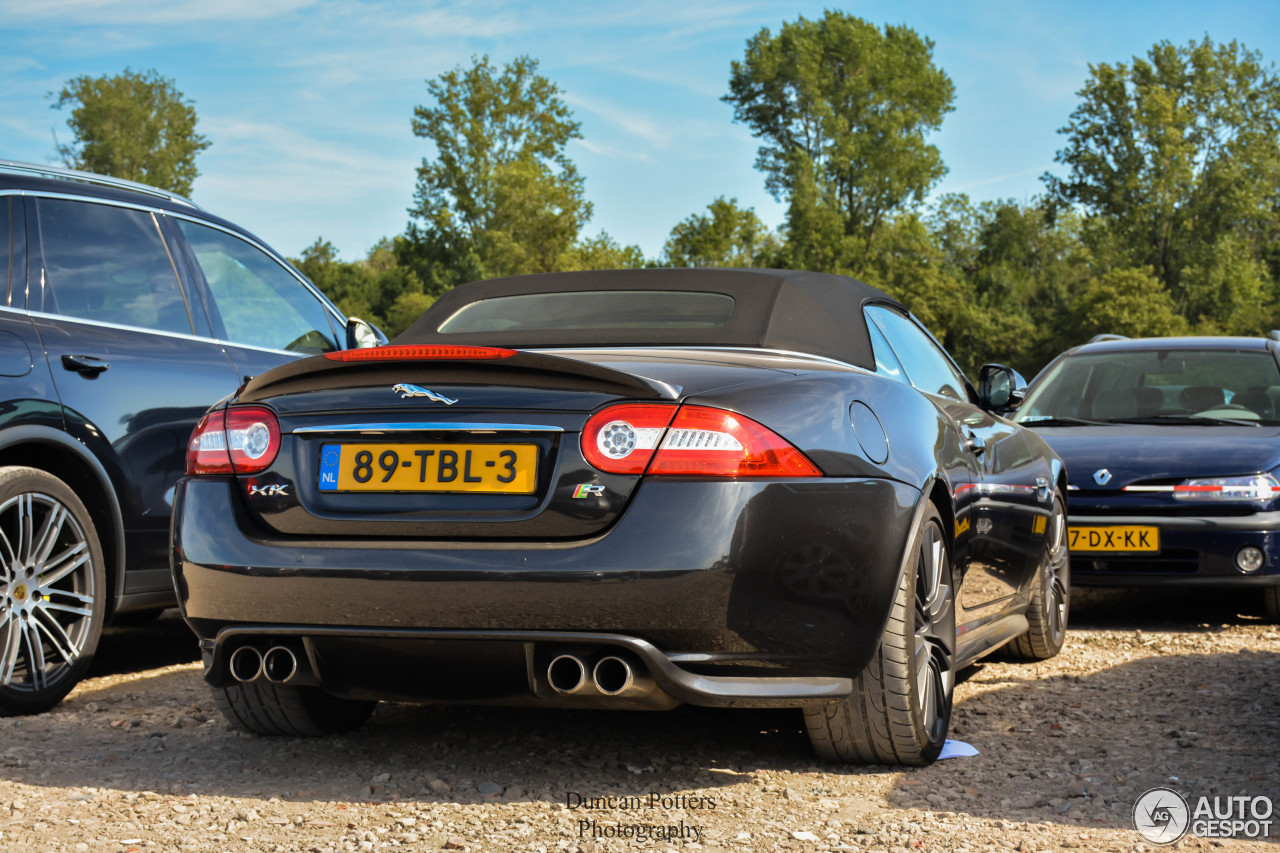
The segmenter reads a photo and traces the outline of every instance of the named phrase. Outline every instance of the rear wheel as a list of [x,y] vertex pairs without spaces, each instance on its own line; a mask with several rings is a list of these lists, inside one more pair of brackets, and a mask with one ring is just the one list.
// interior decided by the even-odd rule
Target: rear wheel
[[899,583],[890,616],[872,660],[854,680],[854,694],[840,702],[809,709],[804,713],[807,730],[815,750],[824,760],[854,763],[925,765],[935,760],[943,747],[951,713],[954,684],[955,616],[951,568],[939,512],[930,504],[909,543],[911,557]]
[[318,736],[350,730],[359,726],[369,717],[377,703],[372,701],[350,700],[334,697],[315,687],[295,687],[260,681],[235,683],[213,688],[214,699],[227,720],[241,730],[261,735]]
[[1009,643],[1007,649],[1010,656],[1016,659],[1031,661],[1048,659],[1059,653],[1065,641],[1069,610],[1070,588],[1070,563],[1066,532],[1066,512],[1059,497],[1055,496],[1043,558],[1034,580],[1027,615],[1029,630]]
[[26,714],[42,712],[56,705],[86,673],[98,644],[104,622],[106,587],[103,559],[96,531],[85,506],[65,483],[44,471],[23,467],[0,468],[0,714]]
[[1280,623],[1280,586],[1271,586],[1264,589],[1264,607],[1266,617],[1273,623]]

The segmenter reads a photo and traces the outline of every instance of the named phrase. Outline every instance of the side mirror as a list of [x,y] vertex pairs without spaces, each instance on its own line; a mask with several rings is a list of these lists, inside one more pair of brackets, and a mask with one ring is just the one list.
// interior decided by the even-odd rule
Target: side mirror
[[1018,372],[1004,365],[996,364],[986,364],[981,367],[979,374],[979,406],[985,410],[998,414],[1012,412],[1021,404],[1026,394],[1027,382]]
[[388,341],[384,333],[375,326],[357,317],[352,317],[347,320],[346,331],[346,348],[350,349],[363,348],[385,345]]

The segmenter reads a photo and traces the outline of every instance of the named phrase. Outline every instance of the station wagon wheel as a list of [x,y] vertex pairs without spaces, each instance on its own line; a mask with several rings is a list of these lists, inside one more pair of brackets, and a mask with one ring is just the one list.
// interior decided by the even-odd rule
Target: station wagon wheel
[[823,759],[848,763],[926,765],[936,759],[944,744],[952,709],[954,683],[955,613],[951,566],[939,511],[931,504],[926,507],[910,539],[908,556],[879,645],[865,669],[853,679],[853,692],[845,700],[804,710],[805,722],[813,748]]
[[1043,660],[1056,656],[1064,645],[1069,617],[1070,589],[1070,560],[1067,533],[1067,514],[1061,498],[1055,494],[1053,506],[1047,525],[1045,545],[1041,562],[1033,579],[1027,613],[1028,631],[1008,644],[1007,651],[1011,657],[1021,660]]
[[104,618],[105,575],[101,550],[94,526],[84,505],[64,482],[45,472],[32,468],[11,467],[0,469],[0,713],[21,714],[42,712],[58,703],[85,674],[100,637]]

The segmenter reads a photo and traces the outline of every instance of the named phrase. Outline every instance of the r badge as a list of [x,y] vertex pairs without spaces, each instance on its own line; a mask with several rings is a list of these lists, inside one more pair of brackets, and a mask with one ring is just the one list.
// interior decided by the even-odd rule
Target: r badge
[[601,497],[605,490],[605,485],[580,484],[574,489],[573,498],[578,499],[590,497]]
[[1105,486],[1112,478],[1111,472],[1105,468],[1101,468],[1093,474],[1093,478],[1098,485]]

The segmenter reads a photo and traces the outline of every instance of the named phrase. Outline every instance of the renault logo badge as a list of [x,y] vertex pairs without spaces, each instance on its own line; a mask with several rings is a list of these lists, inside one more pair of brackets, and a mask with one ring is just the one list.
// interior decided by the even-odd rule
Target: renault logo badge
[[1101,468],[1093,474],[1093,478],[1096,483],[1101,486],[1104,486],[1111,480],[1112,476],[1111,472],[1105,468]]

